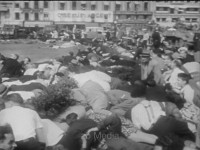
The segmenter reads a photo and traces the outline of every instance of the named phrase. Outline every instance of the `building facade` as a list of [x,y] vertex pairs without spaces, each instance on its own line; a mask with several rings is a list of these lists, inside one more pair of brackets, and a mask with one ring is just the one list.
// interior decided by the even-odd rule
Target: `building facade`
[[158,2],[153,2],[152,7],[155,7],[151,9],[154,10],[153,14],[153,18],[155,21],[157,23],[162,26],[172,26],[177,22],[175,21],[181,20],[183,23],[188,24],[198,24],[200,21],[200,1],[156,1]]
[[6,21],[3,21],[3,24],[12,24],[30,27],[38,25],[42,27],[43,26],[51,24],[56,24],[65,26],[72,24],[84,24],[87,26],[108,26],[114,22],[121,23],[133,24],[139,20],[139,22],[144,22],[151,19],[152,17],[151,2],[140,1],[136,2],[128,1],[11,1],[12,5],[9,8],[9,16]]
[[0,21],[1,25],[6,24],[11,24],[23,26],[28,27],[38,26],[42,27],[46,25],[56,24],[64,27],[72,25],[71,26],[72,29],[73,24],[82,25],[91,27],[104,26],[110,26],[114,23],[119,24],[124,24],[128,26],[136,26],[140,27],[146,24],[154,18],[155,22],[163,26],[171,26],[175,24],[176,20],[180,19],[187,23],[196,23],[200,21],[200,1],[134,1],[0,1]]
[[2,27],[4,23],[8,22],[10,19],[10,9],[12,6],[12,2],[8,1],[0,1],[0,26]]

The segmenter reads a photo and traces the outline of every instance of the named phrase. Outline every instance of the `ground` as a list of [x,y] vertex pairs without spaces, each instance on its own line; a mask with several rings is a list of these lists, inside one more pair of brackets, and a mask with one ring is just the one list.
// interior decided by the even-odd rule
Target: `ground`
[[73,51],[73,48],[65,48],[54,49],[48,46],[50,45],[47,44],[35,42],[37,43],[32,42],[32,45],[31,42],[27,43],[28,42],[15,42],[11,41],[9,42],[0,42],[0,53],[4,55],[5,56],[9,57],[10,54],[19,54],[21,60],[26,57],[30,57],[33,63],[34,62],[43,61],[43,60],[55,58],[65,55],[70,51]]

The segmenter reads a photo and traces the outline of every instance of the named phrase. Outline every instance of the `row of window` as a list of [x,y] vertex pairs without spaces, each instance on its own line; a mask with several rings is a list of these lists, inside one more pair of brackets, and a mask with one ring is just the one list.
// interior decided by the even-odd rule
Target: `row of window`
[[[121,19],[132,19],[136,18],[137,19],[147,19],[150,17],[146,15],[136,15],[138,16],[130,15],[118,15],[118,18]],[[29,15],[29,13],[24,13],[24,20],[26,21],[30,20]],[[34,13],[34,20],[37,21],[39,20],[39,13]],[[20,20],[20,13],[15,13],[15,20]],[[49,20],[49,14],[48,13],[44,13],[44,20]]]
[[117,18],[120,20],[126,19],[130,20],[137,19],[145,19],[143,20],[147,19],[150,19],[151,17],[152,16],[144,15],[117,15]]
[[186,1],[156,1],[158,4],[158,2],[162,2],[169,3],[167,2],[177,3],[181,3],[185,2],[189,3],[193,2],[198,3],[198,0],[192,1],[188,0]]
[[[185,18],[185,21],[188,22],[196,22],[199,20],[196,18]],[[167,18],[156,18],[156,21],[159,22],[166,22],[167,20]],[[178,21],[180,19],[178,18],[172,18],[171,21],[174,22]]]
[[[156,11],[168,11],[171,10],[169,11],[174,12],[174,8],[164,7],[156,7]],[[199,8],[186,8],[185,11],[199,11]]]
[[[37,21],[39,20],[39,13],[34,13],[34,20]],[[25,13],[24,16],[24,20],[27,21],[31,18],[29,18],[29,13]],[[15,13],[15,20],[20,20],[20,13]],[[49,18],[49,14],[48,13],[44,13],[44,20],[48,20]]]
[[[34,8],[37,9],[39,8],[39,1],[34,1]],[[49,8],[49,5],[48,1],[44,1],[44,8]],[[24,2],[24,8],[31,8],[29,6],[29,2]],[[19,3],[15,3],[15,8],[20,8],[20,7]]]
[[[135,11],[136,10],[138,9],[138,5],[136,4],[134,4],[134,6],[132,6],[132,3],[130,2],[125,3],[127,4],[127,9],[128,11],[133,9],[131,8],[134,7]],[[67,3],[61,3],[63,2],[59,3],[59,10],[65,10],[65,4]],[[77,3],[78,2],[74,1],[72,3],[72,10],[77,10]],[[122,7],[122,5],[120,4],[116,4],[115,9],[117,10],[115,11],[120,11]],[[144,11],[148,11],[148,2],[144,2],[144,6],[143,6]],[[38,1],[35,1],[34,4],[34,8],[37,9],[39,8],[39,4]],[[49,8],[49,4],[48,1],[44,1],[44,8]],[[24,8],[29,9],[27,8],[31,8],[29,6],[29,2],[24,2]],[[96,10],[96,4],[91,4],[91,10]],[[110,10],[110,6],[108,5],[104,5],[104,10]],[[81,9],[84,10],[85,10],[87,6],[85,5],[87,4],[81,4]],[[20,8],[19,3],[15,3],[15,8],[19,8],[19,6]]]

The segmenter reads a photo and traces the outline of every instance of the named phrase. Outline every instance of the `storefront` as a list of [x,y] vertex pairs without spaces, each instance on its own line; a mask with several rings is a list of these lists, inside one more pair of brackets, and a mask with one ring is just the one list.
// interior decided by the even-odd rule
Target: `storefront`
[[54,20],[56,25],[62,26],[69,29],[73,28],[73,25],[76,25],[77,27],[82,29],[88,27],[100,27],[105,24],[112,23],[113,21],[113,12],[111,11],[75,11],[71,10],[73,11],[56,11],[54,14]]
[[24,27],[34,27],[38,26],[39,27],[43,27],[48,26],[53,24],[53,21],[24,21],[23,24]]
[[122,26],[122,25],[126,27],[127,28],[139,29],[146,28],[148,24],[149,21],[145,20],[130,20],[124,19],[126,20],[119,20],[118,19],[117,24]]

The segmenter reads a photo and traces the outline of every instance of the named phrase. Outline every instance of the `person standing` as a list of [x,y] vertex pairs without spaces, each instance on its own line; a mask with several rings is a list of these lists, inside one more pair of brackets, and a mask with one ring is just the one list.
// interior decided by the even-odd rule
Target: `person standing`
[[147,44],[150,36],[147,30],[145,28],[145,34],[143,35],[142,44],[143,48],[146,49],[147,49]]
[[161,43],[161,38],[160,34],[158,30],[158,29],[157,27],[152,35],[152,40],[154,48],[159,48]]

